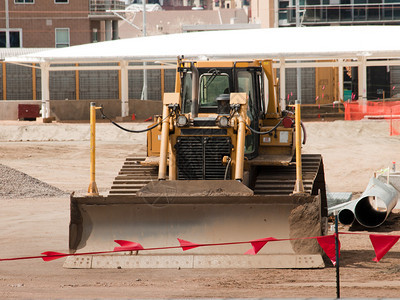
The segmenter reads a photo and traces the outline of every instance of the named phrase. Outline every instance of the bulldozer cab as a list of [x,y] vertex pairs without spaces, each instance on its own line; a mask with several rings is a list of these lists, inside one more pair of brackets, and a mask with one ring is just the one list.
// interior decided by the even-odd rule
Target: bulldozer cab
[[[217,68],[209,69],[206,68],[199,71],[199,82],[194,84],[199,84],[198,107],[198,113],[203,114],[230,115],[229,101],[231,92],[235,92],[246,93],[248,100],[248,105],[247,116],[249,117],[252,127],[258,129],[258,119],[264,112],[263,79],[261,75],[261,70],[254,69],[240,70],[233,72],[233,68],[228,69],[224,68],[218,69]],[[192,101],[196,101],[196,97],[192,96],[193,72],[184,72],[182,79],[183,88],[182,101],[183,113],[191,113]],[[245,151],[246,155],[251,155],[256,149],[257,140],[255,136],[247,135],[245,143],[246,150]]]
[[[293,116],[283,115],[278,105],[276,87],[273,74],[271,61],[236,62],[197,62],[179,61],[175,98],[173,105],[168,99],[163,108],[169,107],[158,120],[169,118],[170,130],[165,135],[160,134],[160,128],[148,132],[148,156],[160,156],[160,163],[163,168],[167,164],[165,160],[169,159],[169,179],[198,179],[191,177],[184,178],[175,174],[182,172],[182,158],[181,143],[191,137],[206,139],[198,143],[206,143],[220,139],[218,145],[225,141],[226,150],[213,160],[213,164],[219,164],[222,170],[228,160],[230,164],[220,176],[203,177],[200,179],[235,179],[241,181],[245,179],[241,173],[249,171],[252,165],[257,165],[257,161],[251,161],[259,157],[263,165],[287,165],[291,162],[294,152],[294,142]],[[193,161],[185,157],[189,169],[200,168]],[[203,155],[202,165],[207,165],[207,155]],[[166,179],[165,175],[160,173],[159,179]],[[249,182],[253,179],[248,177],[245,181]],[[240,149],[243,142],[244,152]],[[170,145],[167,152],[166,143]],[[208,154],[205,148],[203,153]],[[164,149],[162,154],[159,149]]]

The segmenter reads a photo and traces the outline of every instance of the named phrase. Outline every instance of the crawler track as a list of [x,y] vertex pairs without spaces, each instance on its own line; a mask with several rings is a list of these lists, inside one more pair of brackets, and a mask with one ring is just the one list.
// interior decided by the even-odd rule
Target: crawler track
[[146,159],[143,157],[127,157],[118,175],[113,182],[109,195],[136,195],[136,192],[151,181],[157,180],[158,174],[158,168],[154,166],[144,166],[140,163]]
[[[284,167],[271,166],[258,167],[256,179],[253,185],[254,195],[279,195],[284,196],[293,194],[296,180],[296,166],[294,160],[292,165]],[[315,154],[302,154],[302,170],[304,191],[309,194],[314,195],[321,194],[321,211],[323,212],[323,216],[326,216],[327,205],[326,192],[323,163],[321,155]]]
[[[287,195],[293,193],[296,179],[296,167],[295,162],[289,166],[284,167],[274,166],[268,166],[258,167],[258,173],[255,181],[253,190],[256,195]],[[323,167],[321,155],[307,154],[302,154],[302,164],[303,184],[306,193],[315,194],[317,188],[320,188],[319,183],[323,182]]]
[[[157,166],[145,166],[140,163],[146,158],[133,156],[127,158],[117,177],[115,179],[109,193],[111,195],[136,195],[136,192],[151,181],[157,180],[158,170]],[[282,167],[276,166],[259,166],[256,173],[256,177],[252,185],[255,195],[289,195],[293,193],[296,179],[296,167],[295,162],[289,166]],[[322,159],[320,155],[310,154],[302,154],[302,161],[303,183],[306,194],[307,193],[315,195],[318,194],[318,189],[322,191],[321,195],[325,195],[325,185],[323,165]]]

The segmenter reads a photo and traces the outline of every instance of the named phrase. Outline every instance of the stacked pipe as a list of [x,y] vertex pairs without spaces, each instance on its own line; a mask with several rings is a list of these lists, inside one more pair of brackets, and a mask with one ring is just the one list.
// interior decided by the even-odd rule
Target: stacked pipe
[[371,178],[367,187],[361,196],[361,197],[342,206],[338,214],[338,218],[341,223],[345,225],[351,225],[355,220],[362,225],[369,228],[377,227],[384,223],[392,210],[396,206],[398,199],[398,191],[390,184],[384,182],[377,178]]

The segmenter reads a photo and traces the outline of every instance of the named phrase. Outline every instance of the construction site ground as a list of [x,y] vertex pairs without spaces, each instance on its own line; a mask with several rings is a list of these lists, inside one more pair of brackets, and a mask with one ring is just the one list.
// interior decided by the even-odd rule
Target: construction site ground
[[[74,192],[84,194],[89,186],[89,124],[18,122],[0,122],[0,258],[20,257],[38,255],[45,251],[68,252],[69,193]],[[336,298],[336,270],[328,260],[325,269],[66,269],[62,267],[64,258],[44,263],[40,258],[30,260],[0,261],[0,299],[79,298],[260,298],[268,297]],[[391,166],[393,160],[400,164],[400,136],[389,136],[389,125],[385,120],[360,121],[306,122],[307,142],[304,148],[304,153],[321,153],[324,159],[326,180],[329,191],[361,193],[375,171]],[[379,263],[372,261],[375,255],[368,235],[341,235],[342,248],[340,265],[341,297],[370,297],[381,298],[398,297],[400,293],[400,245],[395,245]],[[106,194],[114,178],[127,156],[133,154],[145,154],[145,134],[128,134],[110,124],[100,123],[97,127],[96,170],[96,181],[101,194]],[[400,215],[396,210],[384,225],[372,231],[360,231],[364,233],[400,234]],[[130,128],[143,128],[148,124],[140,123],[123,123]],[[340,231],[348,231],[348,227],[340,226]]]

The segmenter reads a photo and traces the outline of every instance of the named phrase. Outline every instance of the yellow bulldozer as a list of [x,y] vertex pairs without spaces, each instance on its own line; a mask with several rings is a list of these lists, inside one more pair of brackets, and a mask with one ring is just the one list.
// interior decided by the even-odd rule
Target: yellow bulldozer
[[[320,247],[315,239],[302,239],[326,234],[327,206],[322,156],[314,154],[300,154],[301,139],[305,140],[305,134],[301,134],[300,119],[291,111],[281,109],[278,102],[276,81],[271,60],[241,61],[193,61],[178,59],[175,93],[164,93],[162,115],[156,117],[147,134],[147,156],[133,155],[127,158],[107,196],[71,196],[70,251],[76,253],[113,249],[116,245],[114,240],[125,240],[137,243],[150,251],[130,251],[101,255],[82,255],[68,257],[65,266],[72,268],[318,268],[324,266]],[[244,255],[251,246],[249,242],[270,237],[283,240],[269,243],[256,255]],[[205,246],[183,251],[177,239]]]

